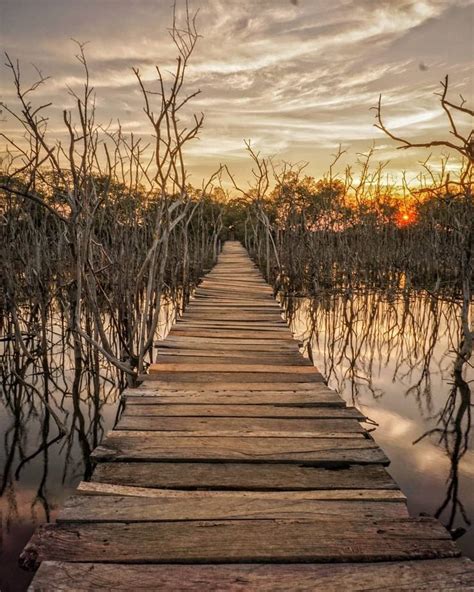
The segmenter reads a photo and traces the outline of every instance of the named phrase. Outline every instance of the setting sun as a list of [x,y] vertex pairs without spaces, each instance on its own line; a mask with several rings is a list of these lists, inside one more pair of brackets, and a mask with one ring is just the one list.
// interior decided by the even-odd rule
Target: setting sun
[[411,225],[415,223],[417,219],[416,212],[412,210],[400,210],[396,216],[396,223],[398,227],[405,227]]

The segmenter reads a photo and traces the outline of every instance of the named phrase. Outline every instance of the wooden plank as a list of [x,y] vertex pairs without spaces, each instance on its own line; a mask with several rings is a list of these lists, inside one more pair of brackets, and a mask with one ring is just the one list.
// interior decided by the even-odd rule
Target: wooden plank
[[251,270],[246,266],[242,266],[241,271],[246,275],[241,277],[236,277],[235,274],[229,271],[223,274],[219,274],[220,278],[217,274],[206,274],[197,288],[199,290],[207,288],[221,288],[225,290],[230,287],[236,288],[233,290],[227,290],[226,294],[230,293],[232,295],[236,292],[248,293],[248,288],[257,288],[258,292],[262,288],[269,294],[273,295],[273,290],[268,283],[264,281],[263,277],[257,273],[252,276],[247,275]]
[[224,292],[205,290],[207,291],[196,291],[195,296],[194,294],[195,301],[201,303],[201,301],[212,302],[213,304],[218,303],[222,305],[239,305],[254,306],[261,304],[268,306],[271,304],[271,298],[267,295],[261,295],[255,294],[251,296],[232,294],[232,296],[226,296]]
[[179,321],[177,326],[187,326],[202,327],[211,326],[215,328],[222,328],[231,327],[237,329],[242,328],[248,330],[258,330],[261,326],[262,330],[277,329],[275,330],[286,329],[288,332],[288,327],[285,321],[276,313],[261,315],[254,313],[249,313],[245,314],[239,311],[238,315],[225,314],[223,310],[206,315],[202,312],[191,314],[186,313],[184,317]]
[[201,324],[212,323],[218,325],[241,325],[256,328],[260,323],[267,327],[272,326],[279,328],[289,328],[286,322],[282,317],[280,311],[268,311],[264,312],[252,311],[244,311],[240,309],[229,310],[220,308],[222,309],[209,309],[197,311],[188,311],[178,319],[178,324]]
[[170,522],[157,523],[151,529],[147,523],[122,524],[118,523],[42,525],[25,548],[21,557],[21,563],[30,568],[45,560],[61,560],[75,562],[162,563],[171,562],[188,563],[271,562],[282,563],[373,561],[456,557],[460,555],[448,533],[435,519],[428,518],[366,519],[357,521],[347,518],[340,520],[335,518],[331,520],[297,521],[287,520],[245,520]]
[[178,404],[171,405],[161,403],[160,398],[156,397],[154,404],[136,404],[136,398],[127,399],[127,404],[124,411],[123,416],[174,417],[235,417],[250,418],[254,417],[265,418],[293,418],[336,419],[356,419],[362,421],[366,417],[354,407],[341,408],[335,407],[302,407],[287,405],[215,405],[193,404],[188,405]]
[[[273,288],[268,285],[260,275],[260,278],[252,277],[244,281],[237,281],[231,278],[212,279],[212,281],[205,277],[197,287],[193,295],[194,298],[201,294],[206,294],[211,293],[216,295],[216,298],[231,299],[241,297],[249,299],[256,299],[261,298],[270,301],[275,301]],[[243,270],[235,273],[243,275],[247,274],[248,270]]]
[[277,332],[288,335],[288,326],[281,321],[280,323],[274,320],[268,321],[259,319],[252,321],[233,321],[227,320],[223,321],[207,319],[208,320],[195,320],[183,319],[173,326],[171,330],[171,334],[184,330],[194,330],[199,332],[204,331],[219,331],[223,330],[228,331],[247,331],[253,334],[264,332]]
[[200,334],[194,336],[186,335],[187,336],[171,333],[163,343],[182,344],[202,344],[229,345],[233,348],[240,349],[235,346],[265,346],[267,352],[273,349],[282,349],[295,351],[299,351],[297,343],[291,338],[286,339],[274,338],[271,340],[253,336],[240,338],[235,336],[231,339],[219,336],[204,336]]
[[224,284],[220,285],[207,283],[206,285],[202,285],[196,290],[195,297],[204,296],[211,296],[217,300],[221,298],[228,298],[234,300],[242,299],[245,300],[268,300],[273,299],[273,290],[261,285],[251,284],[237,286],[228,285]]
[[197,314],[191,315],[187,313],[184,316],[178,319],[175,328],[188,327],[202,327],[210,326],[217,329],[222,328],[226,329],[230,328],[250,330],[274,330],[278,331],[283,330],[288,332],[289,328],[286,322],[277,314],[272,314],[272,316],[265,316],[253,314],[244,318],[240,312],[238,318],[228,318],[221,314],[217,313],[211,318],[203,318],[201,314]]
[[186,311],[195,311],[199,310],[208,311],[212,310],[233,311],[237,311],[266,312],[281,312],[282,309],[276,301],[270,301],[256,302],[248,304],[239,302],[222,302],[221,300],[203,299],[191,300],[190,303],[186,309]]
[[244,351],[216,352],[201,350],[181,350],[165,349],[159,348],[155,363],[167,362],[180,363],[221,363],[247,365],[257,362],[261,364],[271,365],[280,367],[284,363],[293,365],[306,366],[313,366],[309,360],[296,353],[289,353],[284,355],[274,354],[250,354]]
[[256,405],[279,404],[283,405],[315,407],[345,407],[344,401],[332,391],[316,393],[304,392],[300,393],[281,391],[220,391],[207,390],[197,391],[173,390],[169,389],[160,391],[142,389],[133,394],[129,392],[126,396],[127,402],[133,401],[134,404],[154,404],[158,398],[160,403],[171,404],[191,404],[244,405],[251,404]]
[[248,331],[248,334],[241,336],[234,334],[229,338],[216,333],[204,336],[199,332],[195,335],[186,335],[171,331],[164,341],[181,342],[204,343],[205,340],[211,343],[218,343],[235,345],[262,345],[291,349],[294,351],[299,351],[296,341],[288,333],[282,332],[278,335],[272,337],[273,341],[270,341],[267,335],[255,335],[255,331]]
[[164,348],[181,348],[197,350],[201,350],[208,352],[214,350],[225,351],[242,351],[246,353],[251,352],[278,353],[282,354],[288,352],[295,353],[299,353],[299,349],[296,342],[273,342],[266,340],[259,342],[255,340],[228,340],[197,338],[191,338],[187,339],[169,336],[165,341],[159,341],[155,342],[155,347]]
[[248,300],[266,300],[271,301],[273,298],[273,290],[267,285],[263,291],[261,285],[243,284],[234,287],[234,289],[230,289],[226,282],[216,283],[201,284],[197,287],[194,296],[196,298],[201,295],[211,295],[218,299],[228,299],[233,300],[241,298]]
[[379,465],[343,465],[335,469],[297,464],[265,463],[256,464],[238,463],[182,462],[178,463],[168,462],[115,462],[98,464],[92,476],[93,481],[112,484],[131,485],[143,487],[179,489],[258,490],[281,490],[298,491],[313,490],[388,489],[392,490],[398,487],[384,468]]
[[205,591],[260,592],[287,592],[294,589],[300,592],[367,592],[369,585],[371,590],[384,590],[391,592],[465,592],[474,590],[474,564],[466,558],[453,558],[413,561],[345,564],[255,565],[137,565],[86,563],[43,562],[29,589],[30,592],[84,592],[94,590],[112,590],[122,592],[138,589],[165,592],[201,592]]
[[286,326],[282,326],[273,321],[265,322],[260,320],[249,322],[241,322],[231,321],[219,322],[209,319],[201,321],[183,321],[173,327],[171,330],[170,336],[181,334],[182,331],[194,331],[200,334],[202,332],[218,332],[222,331],[239,332],[246,332],[245,337],[249,336],[251,337],[256,336],[261,333],[265,334],[269,332],[273,334],[278,333],[280,337],[289,335]]
[[57,519],[58,524],[71,522],[80,523],[126,522],[124,523],[205,520],[292,519],[330,521],[343,518],[360,520],[371,519],[408,518],[406,503],[402,500],[393,501],[345,500],[323,500],[313,497],[312,492],[238,492],[164,491],[159,494],[155,489],[155,495],[151,497],[114,495],[105,496],[97,495],[76,495],[68,498]]
[[248,373],[270,373],[273,375],[287,374],[310,375],[308,376],[317,375],[320,381],[321,376],[314,366],[286,365],[277,365],[251,364],[241,364],[227,363],[223,364],[218,362],[210,363],[188,363],[184,362],[178,363],[173,361],[171,362],[159,362],[151,364],[148,370],[150,374],[181,373],[188,373],[203,372],[210,376],[217,373],[238,373],[239,377]]
[[[125,496],[129,497],[162,498],[165,494],[178,495],[182,498],[193,499],[188,490],[162,489],[121,485],[86,481],[81,481],[77,488],[78,495],[107,496]],[[344,501],[399,502],[401,501],[406,502],[406,498],[402,492],[398,490],[355,490],[312,490],[305,493],[305,496],[309,496],[311,500],[338,501]],[[207,491],[194,490],[193,495],[209,496],[211,492]],[[282,492],[269,491],[271,492],[266,492],[266,496],[280,496]],[[248,496],[250,491],[238,490]],[[286,496],[290,493],[286,490],[282,493]],[[223,491],[216,492],[222,497]],[[291,494],[296,490],[290,490]]]
[[238,394],[242,392],[255,393],[256,398],[261,392],[274,393],[282,396],[311,394],[315,396],[320,394],[331,396],[336,400],[342,401],[342,398],[334,391],[328,388],[324,383],[302,382],[297,382],[281,384],[262,382],[246,383],[226,381],[216,385],[209,385],[200,383],[193,386],[185,382],[181,387],[178,382],[168,383],[158,378],[145,375],[149,377],[141,384],[139,388],[126,390],[128,393],[137,392],[145,390],[154,391],[162,393],[179,391],[186,392],[209,392]]
[[[266,390],[281,388],[283,383],[287,383],[296,384],[300,382],[305,383],[321,383],[325,381],[322,376],[315,368],[311,373],[298,375],[299,374],[278,372],[260,373],[255,377],[255,373],[250,371],[237,373],[231,372],[184,372],[180,373],[172,372],[164,372],[149,374],[151,380],[156,380],[158,386],[164,386],[165,383],[169,386],[202,383],[209,385],[214,385],[214,388],[218,390],[232,389],[234,384],[240,384],[243,388],[247,387],[250,390],[259,390],[261,384],[267,383]],[[287,387],[287,390],[293,390],[293,387]],[[143,374],[140,378],[147,380]]]
[[253,277],[250,274],[250,268],[245,265],[245,277],[237,277],[229,272],[210,273],[205,275],[199,287],[208,285],[213,286],[242,286],[244,290],[248,286],[264,287],[265,290],[273,294],[273,290],[258,272],[254,272]]
[[356,463],[361,464],[388,464],[388,460],[382,451],[372,440],[363,438],[294,438],[286,437],[280,438],[250,437],[243,438],[235,437],[212,437],[168,436],[161,433],[138,431],[122,431],[114,430],[108,434],[103,443],[94,450],[91,456],[97,462],[111,461],[139,460],[211,461],[270,462],[321,463],[321,465],[335,465]]
[[209,418],[195,417],[181,417],[133,416],[123,415],[115,429],[120,430],[142,430],[179,433],[182,435],[227,436],[292,437],[335,437],[339,438],[360,436],[365,430],[356,419],[325,419],[321,420],[292,418],[288,419],[260,418],[253,418],[213,417]]
[[228,309],[224,307],[215,306],[214,308],[208,307],[190,307],[186,309],[183,319],[200,320],[215,320],[219,319],[224,321],[247,321],[260,320],[268,322],[274,320],[280,322],[285,322],[282,317],[282,313],[279,309],[271,310],[264,309],[262,310],[247,310],[243,308],[232,309]]
[[[274,306],[271,301],[259,301],[267,306],[257,306],[253,303],[249,303],[242,300],[234,301],[234,305],[240,303],[242,306],[230,306],[230,302],[224,302],[219,299],[211,298],[208,300],[202,298],[185,309],[184,314],[178,316],[178,321],[182,323],[188,321],[194,322],[207,319],[201,317],[202,314],[212,318],[206,320],[225,322],[251,322],[257,319],[268,322],[272,322],[279,326],[289,327],[282,314],[282,310],[278,305]],[[213,306],[208,305],[212,302]]]
[[232,340],[239,339],[249,339],[257,343],[263,340],[272,340],[277,339],[281,341],[288,341],[292,342],[293,338],[289,332],[285,329],[279,330],[275,329],[266,331],[258,329],[252,329],[228,330],[224,328],[215,328],[211,330],[207,330],[198,328],[194,329],[175,326],[170,333],[174,336],[194,337],[205,338],[216,338]]

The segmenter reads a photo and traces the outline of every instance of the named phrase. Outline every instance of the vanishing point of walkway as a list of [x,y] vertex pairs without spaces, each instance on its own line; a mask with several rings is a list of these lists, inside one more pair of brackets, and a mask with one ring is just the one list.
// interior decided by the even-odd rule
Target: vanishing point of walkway
[[158,590],[164,592],[195,591],[316,591],[407,590],[445,591],[474,590],[473,564],[463,557],[440,522],[431,518],[409,518],[403,494],[383,467],[390,462],[363,426],[364,417],[326,386],[321,375],[301,354],[267,285],[239,242],[227,242],[215,268],[204,278],[183,318],[177,322],[166,340],[159,344],[156,361],[140,388],[126,391],[124,412],[116,427],[92,455],[97,464],[91,482],[82,482],[60,513],[56,524],[41,526],[24,551],[23,562],[31,568],[42,562],[30,590]]

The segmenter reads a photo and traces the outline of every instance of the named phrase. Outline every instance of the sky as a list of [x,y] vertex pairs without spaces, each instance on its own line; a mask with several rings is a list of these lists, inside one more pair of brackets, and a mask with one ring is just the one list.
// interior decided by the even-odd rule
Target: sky
[[[474,102],[474,0],[190,0],[191,10],[200,10],[197,20],[200,39],[188,71],[187,90],[202,90],[187,112],[205,112],[205,123],[199,139],[189,145],[186,154],[191,183],[198,184],[220,164],[226,163],[242,183],[251,175],[243,140],[251,140],[255,149],[277,161],[308,162],[307,173],[319,177],[325,172],[339,144],[347,151],[340,163],[340,169],[374,146],[376,163],[390,161],[385,170],[397,177],[403,169],[414,177],[428,154],[425,150],[402,151],[374,125],[374,106],[382,93],[386,124],[395,132],[415,142],[450,136],[437,96],[440,80],[450,74],[450,97],[455,100],[460,92],[472,106]],[[76,50],[71,38],[87,43],[86,51],[97,100],[97,119],[104,122],[120,119],[124,129],[149,139],[151,131],[142,108],[143,102],[131,69],[138,66],[147,84],[153,87],[156,63],[164,69],[173,67],[175,55],[167,30],[172,16],[171,0],[0,0],[1,47],[20,62],[25,83],[36,78],[32,63],[51,78],[32,99],[40,104],[52,100],[50,132],[62,138],[65,132],[58,116],[73,104],[66,87],[81,88],[81,71],[74,58]],[[3,66],[0,72],[0,97],[10,106],[15,105],[9,73]],[[0,124],[5,133],[18,137],[19,129],[6,117]],[[435,167],[440,154],[434,154]]]

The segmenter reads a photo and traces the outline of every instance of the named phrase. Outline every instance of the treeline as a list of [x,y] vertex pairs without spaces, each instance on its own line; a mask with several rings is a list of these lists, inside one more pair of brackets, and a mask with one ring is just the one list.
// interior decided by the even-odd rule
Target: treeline
[[462,297],[466,281],[471,287],[473,280],[474,218],[474,201],[470,191],[458,191],[446,185],[428,190],[414,190],[410,196],[401,199],[394,190],[385,186],[368,184],[361,190],[347,183],[327,178],[317,182],[312,178],[291,172],[284,175],[268,196],[247,202],[245,224],[241,231],[247,246],[275,288],[287,294],[316,295],[325,290],[340,292],[366,288],[401,289],[420,289]]

